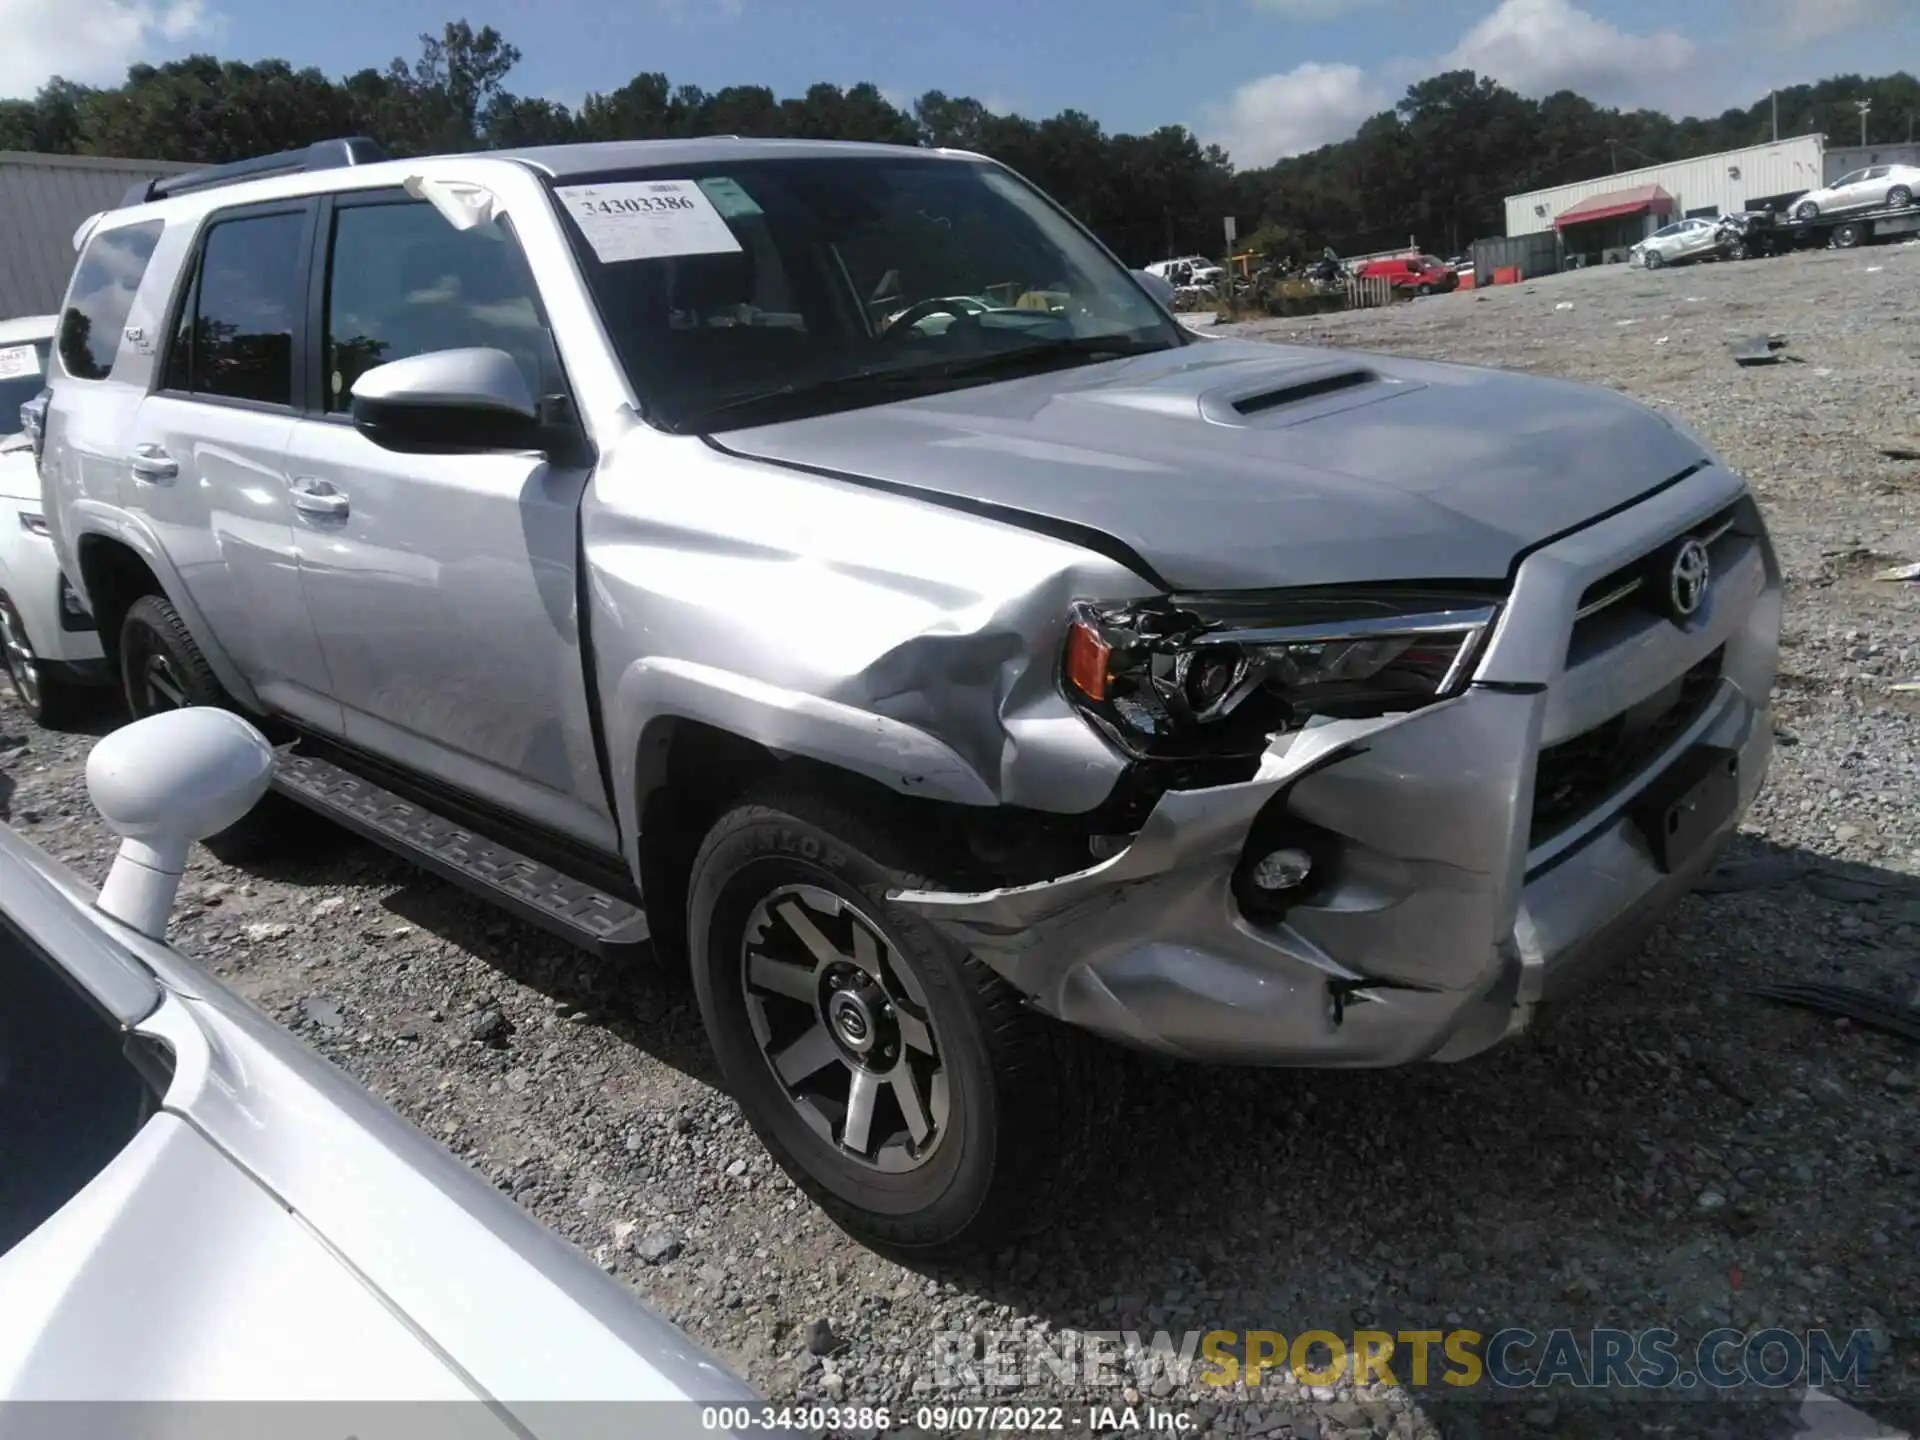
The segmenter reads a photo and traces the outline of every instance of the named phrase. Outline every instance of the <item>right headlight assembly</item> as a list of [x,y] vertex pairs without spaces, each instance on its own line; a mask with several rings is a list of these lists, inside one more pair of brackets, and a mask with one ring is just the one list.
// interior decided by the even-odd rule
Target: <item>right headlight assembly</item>
[[1221,758],[1258,755],[1276,734],[1300,728],[1315,718],[1359,718],[1410,710],[1463,692],[1500,608],[1492,596],[1411,589],[1332,590],[1156,598],[1119,604],[1074,606],[1061,665],[1063,687],[1074,704],[1129,754],[1138,758]]

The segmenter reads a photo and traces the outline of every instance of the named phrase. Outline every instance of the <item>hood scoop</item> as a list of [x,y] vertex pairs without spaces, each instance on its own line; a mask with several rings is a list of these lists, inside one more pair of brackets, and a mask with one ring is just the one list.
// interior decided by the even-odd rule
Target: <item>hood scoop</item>
[[1308,367],[1290,367],[1280,374],[1248,379],[1203,393],[1198,400],[1202,416],[1215,424],[1268,428],[1290,426],[1423,389],[1425,384],[1386,376],[1373,369],[1346,360]]

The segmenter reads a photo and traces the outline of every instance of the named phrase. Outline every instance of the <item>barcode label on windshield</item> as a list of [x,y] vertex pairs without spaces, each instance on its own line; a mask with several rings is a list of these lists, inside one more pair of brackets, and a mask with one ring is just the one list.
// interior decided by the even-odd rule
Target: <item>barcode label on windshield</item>
[[603,264],[652,258],[741,252],[742,246],[703,190],[693,181],[673,180],[561,187],[556,193]]

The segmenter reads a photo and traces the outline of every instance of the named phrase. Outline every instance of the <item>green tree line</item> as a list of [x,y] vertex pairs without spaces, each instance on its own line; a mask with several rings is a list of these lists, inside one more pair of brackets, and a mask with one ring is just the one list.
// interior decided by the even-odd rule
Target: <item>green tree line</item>
[[274,59],[248,63],[202,55],[130,69],[122,86],[94,88],[54,78],[31,100],[0,101],[0,149],[217,163],[348,134],[368,134],[396,155],[571,142],[724,134],[861,140],[964,148],[993,155],[1050,191],[1132,263],[1221,248],[1221,217],[1235,215],[1242,234],[1269,251],[1313,254],[1328,244],[1345,254],[1417,242],[1448,253],[1504,229],[1502,198],[1521,191],[1765,141],[1777,123],[1782,136],[1824,131],[1835,145],[1858,141],[1857,99],[1870,99],[1874,141],[1911,139],[1920,120],[1920,82],[1906,72],[1871,78],[1849,75],[1793,87],[1707,120],[1601,107],[1567,90],[1534,101],[1468,70],[1441,74],[1411,86],[1399,105],[1366,121],[1352,138],[1265,167],[1236,169],[1227,153],[1176,124],[1142,135],[1109,133],[1092,117],[1071,109],[1042,120],[994,112],[977,100],[932,90],[902,110],[871,84],[818,84],[785,99],[764,86],[731,86],[711,92],[648,72],[607,93],[589,94],[577,110],[508,88],[521,52],[493,27],[474,28],[462,19],[421,38],[419,55],[336,79]]

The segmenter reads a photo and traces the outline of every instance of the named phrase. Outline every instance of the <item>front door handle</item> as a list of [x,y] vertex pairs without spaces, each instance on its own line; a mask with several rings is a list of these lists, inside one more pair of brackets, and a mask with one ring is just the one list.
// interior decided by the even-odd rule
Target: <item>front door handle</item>
[[320,519],[340,519],[348,515],[350,508],[349,497],[328,481],[306,477],[294,479],[291,489],[291,505],[301,514]]
[[178,476],[179,465],[159,444],[143,443],[134,447],[129,458],[129,468],[136,481],[149,484],[167,484]]

